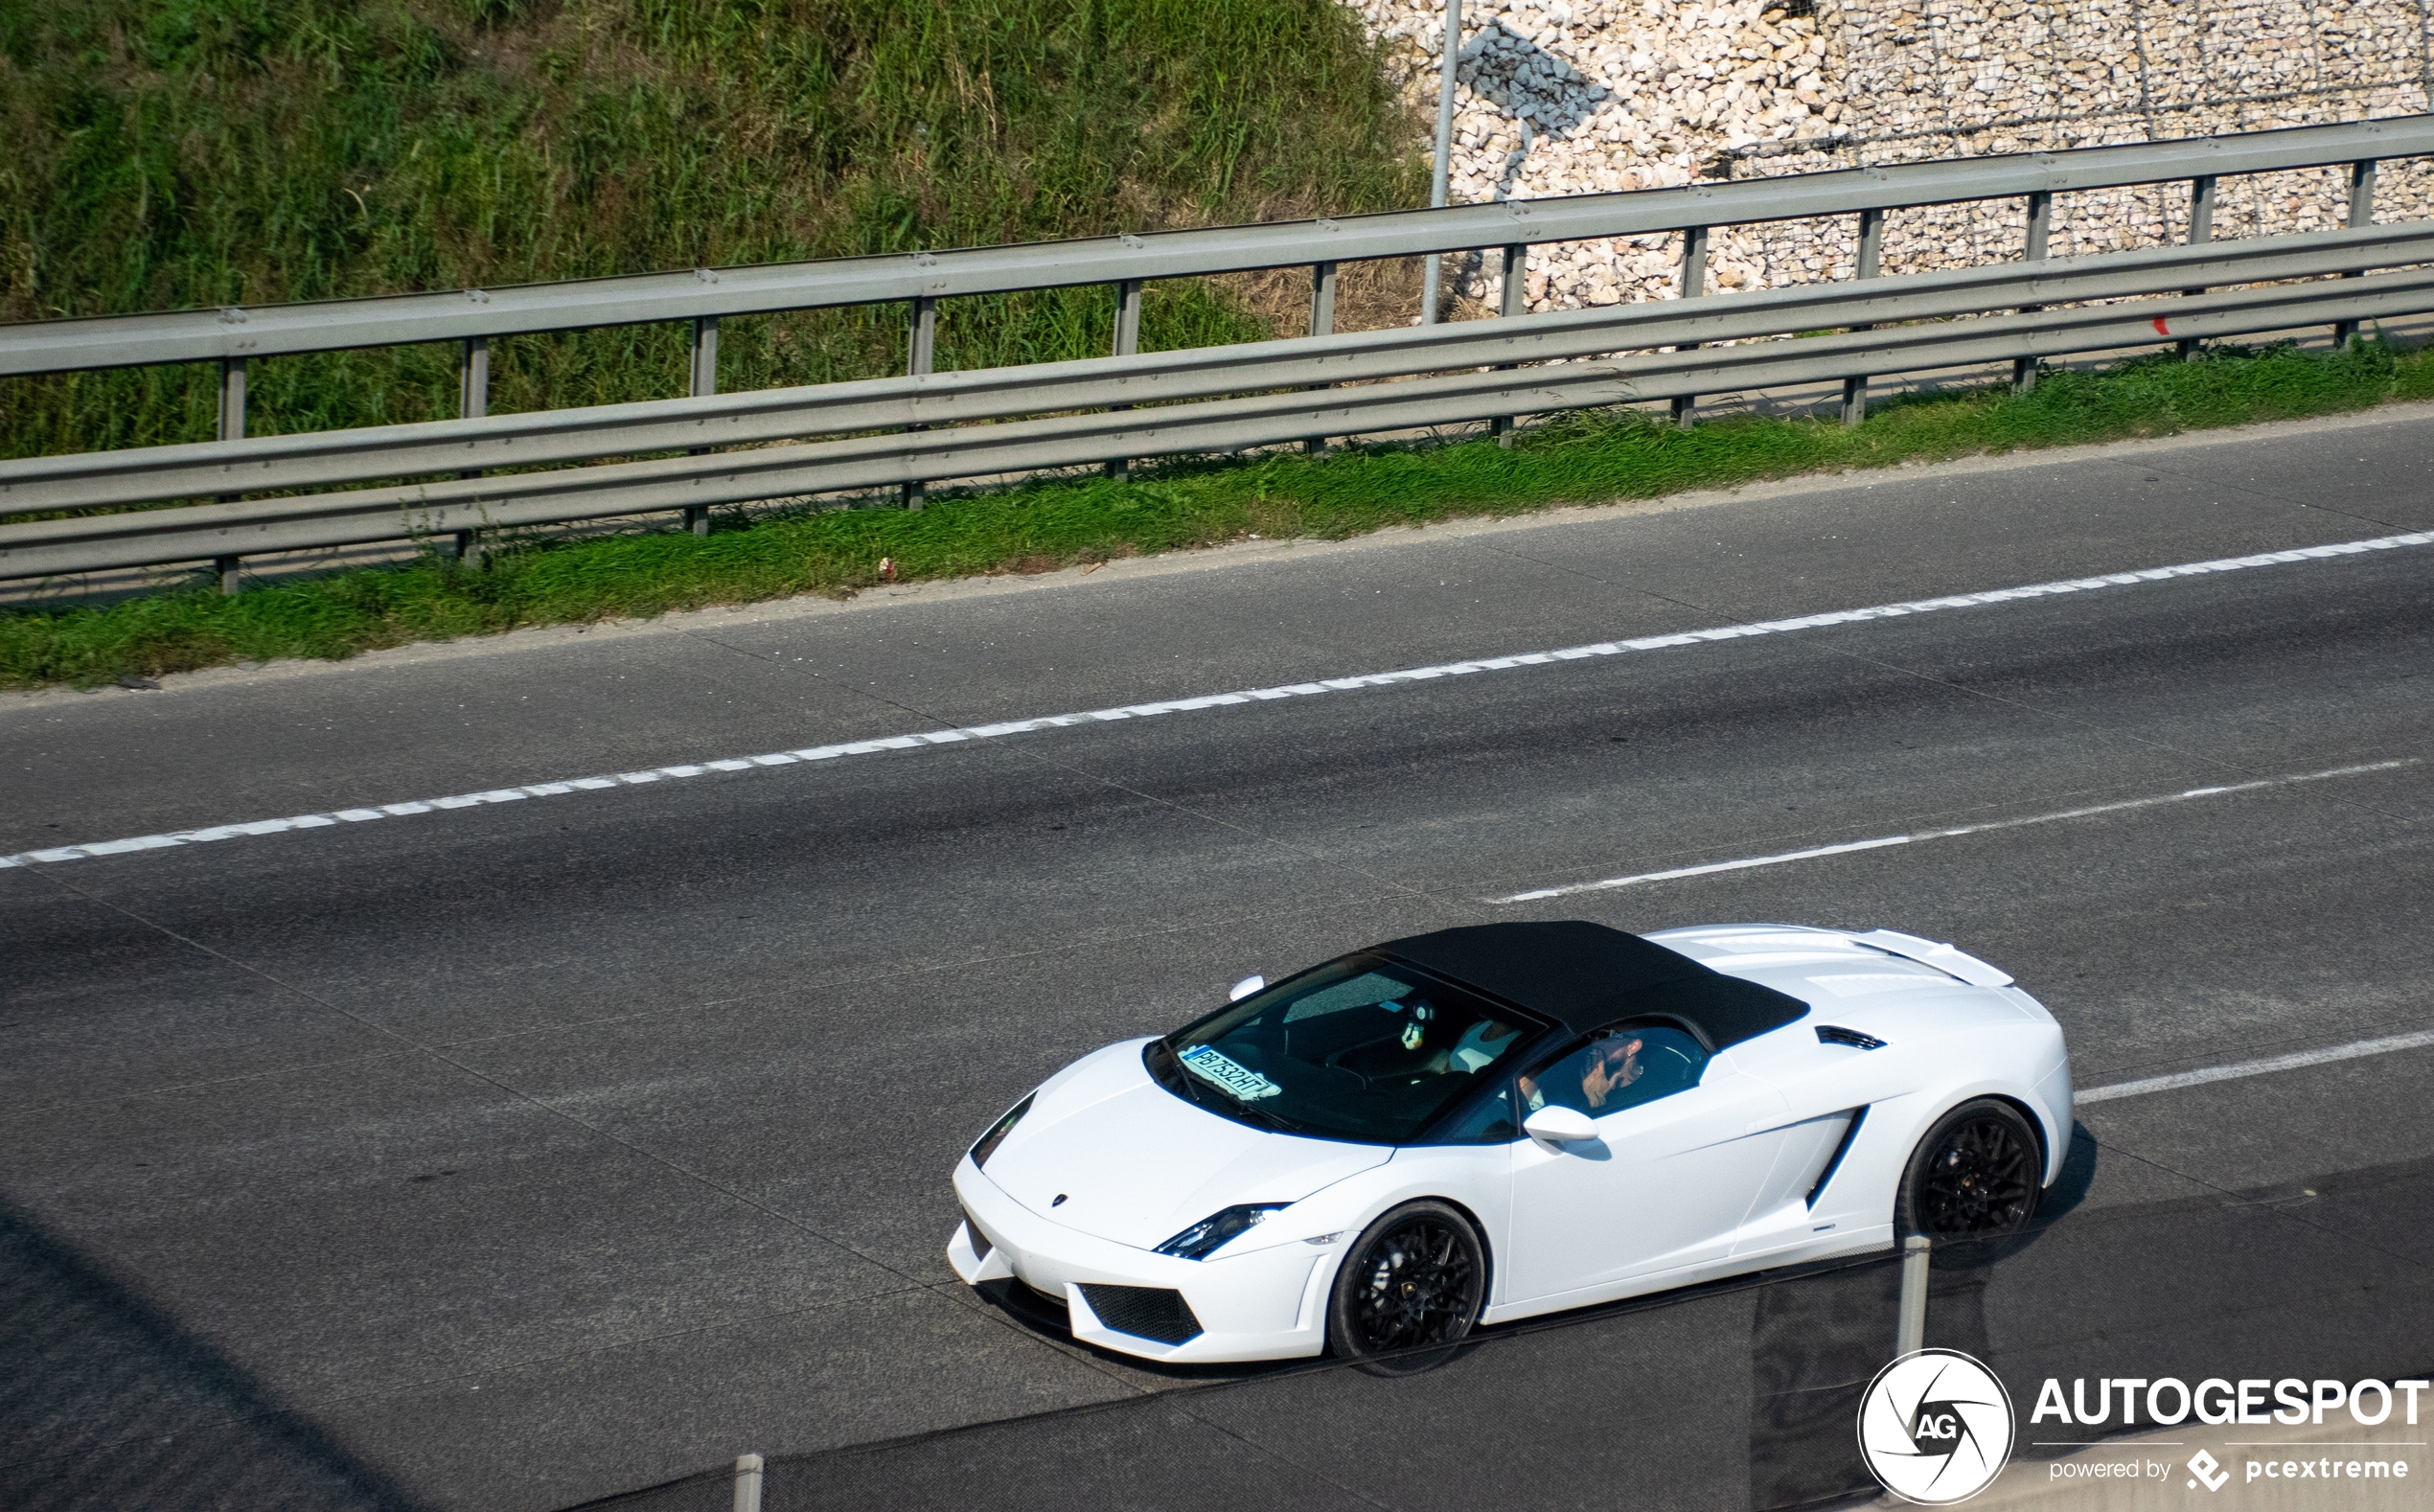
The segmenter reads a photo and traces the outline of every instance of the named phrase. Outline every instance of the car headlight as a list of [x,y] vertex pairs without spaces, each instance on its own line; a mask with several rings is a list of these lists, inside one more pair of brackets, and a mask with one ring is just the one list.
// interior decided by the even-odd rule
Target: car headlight
[[1278,1203],[1245,1204],[1228,1207],[1186,1228],[1156,1248],[1157,1252],[1193,1260],[1203,1259],[1235,1237],[1261,1223],[1272,1213],[1291,1204]]
[[976,1167],[984,1168],[988,1159],[1010,1133],[1031,1109],[1036,1098],[1036,1092],[1027,1095],[1003,1115],[971,1149],[970,1156]]

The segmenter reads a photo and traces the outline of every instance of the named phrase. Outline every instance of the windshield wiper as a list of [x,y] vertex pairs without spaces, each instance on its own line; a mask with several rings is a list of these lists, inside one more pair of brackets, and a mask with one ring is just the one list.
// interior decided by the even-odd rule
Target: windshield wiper
[[1200,1094],[1195,1083],[1199,1080],[1185,1067],[1170,1046],[1161,1042],[1153,1043],[1148,1052],[1153,1078],[1163,1088],[1180,1095],[1196,1106],[1206,1109],[1212,1107]]
[[1229,1115],[1238,1116],[1246,1121],[1260,1124],[1275,1132],[1307,1136],[1307,1131],[1299,1125],[1280,1114],[1249,1103],[1230,1103],[1220,1111]]
[[1305,1137],[1322,1137],[1281,1114],[1228,1095],[1222,1102],[1204,1096],[1198,1084],[1203,1080],[1183,1064],[1170,1047],[1155,1042],[1146,1053],[1154,1078],[1160,1085],[1204,1110],[1275,1132]]

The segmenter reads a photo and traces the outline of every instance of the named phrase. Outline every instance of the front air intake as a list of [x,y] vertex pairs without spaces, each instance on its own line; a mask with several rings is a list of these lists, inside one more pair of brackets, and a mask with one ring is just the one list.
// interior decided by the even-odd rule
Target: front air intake
[[963,1216],[970,1245],[976,1259],[985,1260],[992,1251],[993,1244],[982,1228],[967,1210]]
[[1079,1288],[1093,1314],[1111,1330],[1170,1345],[1182,1344],[1205,1332],[1180,1291],[1096,1283],[1080,1283]]

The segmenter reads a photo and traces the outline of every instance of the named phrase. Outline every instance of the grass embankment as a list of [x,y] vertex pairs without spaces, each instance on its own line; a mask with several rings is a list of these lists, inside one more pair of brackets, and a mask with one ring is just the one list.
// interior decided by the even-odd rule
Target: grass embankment
[[[478,286],[667,269],[1054,239],[1312,212],[1355,213],[1424,202],[1418,140],[1348,9],[1328,0],[9,0],[0,23],[0,321]],[[215,429],[217,370],[196,364],[0,381],[0,457],[210,439]],[[456,349],[443,345],[256,360],[248,376],[253,435],[453,417]],[[684,393],[685,332],[661,325],[495,340],[490,407],[496,414]],[[721,332],[721,386],[732,391],[900,372],[906,313],[891,308],[726,320]],[[1114,295],[1102,287],[952,302],[938,336],[942,369],[1094,355],[1110,344]],[[1272,324],[1223,286],[1153,286],[1140,333],[1148,350],[1265,337]]]
[[2096,374],[2052,372],[2026,397],[1996,388],[1889,403],[1853,429],[1825,420],[1723,419],[1686,432],[1630,412],[1583,413],[1524,434],[1510,449],[1486,441],[1352,449],[1320,461],[1291,453],[1233,463],[1179,464],[1136,480],[1044,480],[1002,492],[937,499],[923,513],[878,509],[733,515],[709,537],[656,533],[502,549],[484,571],[435,561],[254,588],[231,598],[207,587],[64,611],[0,611],[0,684],[91,683],[243,659],[337,656],[416,641],[817,592],[840,595],[874,584],[882,558],[893,559],[900,581],[1026,571],[1260,536],[1344,538],[1392,525],[1519,513],[1552,504],[1625,499],[1833,470],[2115,439],[2365,408],[2388,400],[2434,398],[2434,349],[2405,355],[2364,341],[2344,353],[2221,349],[2193,363],[2162,355]]

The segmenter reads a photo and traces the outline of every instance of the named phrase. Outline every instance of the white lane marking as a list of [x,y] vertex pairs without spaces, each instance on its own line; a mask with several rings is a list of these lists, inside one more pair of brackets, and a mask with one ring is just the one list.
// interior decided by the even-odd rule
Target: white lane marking
[[2434,1045],[2434,1028],[2235,1064],[2159,1076],[2079,1090],[2074,1100],[2078,1106],[2179,1088]]
[[1705,630],[1136,704],[621,773],[526,785],[515,788],[29,851],[0,857],[0,868],[45,863],[376,819],[698,776],[709,770],[732,771],[1024,734],[1095,722],[1111,722],[1577,660],[1894,618],[1938,610],[1995,606],[2051,596],[2434,544],[2434,532],[2415,532],[2370,539],[2308,547]]
[[1509,904],[1532,902],[1578,894],[1782,864],[1918,842],[2125,812],[2277,787],[2391,770],[2419,764],[2423,758],[2407,758],[2192,790],[2027,816],[1866,839],[1788,852],[1529,890],[1492,901]]

